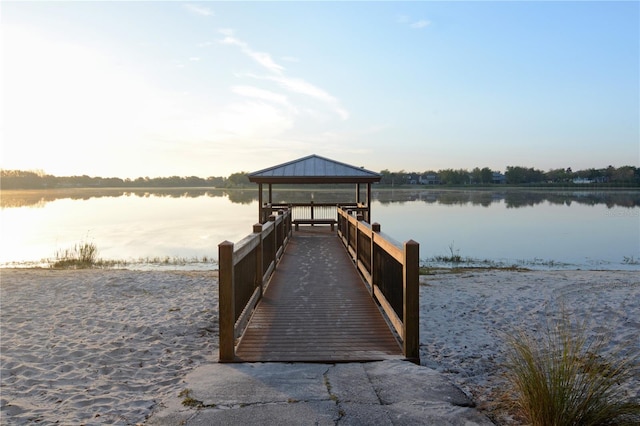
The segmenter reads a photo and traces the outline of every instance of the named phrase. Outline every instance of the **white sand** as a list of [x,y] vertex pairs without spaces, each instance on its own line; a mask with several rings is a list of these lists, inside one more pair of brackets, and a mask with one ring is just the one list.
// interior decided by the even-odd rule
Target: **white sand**
[[[519,329],[534,334],[545,329],[550,322],[549,318],[559,318],[563,309],[574,319],[586,322],[587,335],[594,337],[601,336],[610,341],[608,348],[615,350],[618,345],[629,345],[640,352],[640,274],[636,271],[542,271],[522,272],[493,270],[489,271],[472,271],[460,274],[442,274],[421,277],[420,301],[421,355],[422,364],[444,373],[475,400],[480,408],[492,409],[497,396],[504,391],[503,371],[507,346],[503,341],[507,334]],[[633,380],[625,386],[628,397],[640,399],[640,367]]]
[[17,424],[38,421],[48,424],[58,421],[63,424],[134,424],[142,422],[160,400],[176,390],[179,383],[194,366],[215,360],[214,353],[217,349],[217,272],[136,272],[117,270],[54,271],[48,270],[2,270],[0,287],[1,365],[1,424]]
[[[0,424],[22,424],[32,422],[74,424],[141,424],[160,401],[182,390],[181,380],[197,365],[214,361],[218,343],[217,324],[217,272],[149,272],[114,270],[59,271],[46,270],[1,270],[0,275],[0,373],[1,379]],[[640,345],[640,281],[638,272],[616,272],[567,271],[547,272],[482,271],[422,277],[421,298],[421,357],[424,364],[444,373],[481,404],[490,401],[492,393],[500,384],[500,365],[504,358],[502,333],[518,326],[532,329],[545,324],[544,316],[555,313],[560,300],[577,316],[590,316],[592,333],[612,334],[614,341]],[[629,387],[631,394],[640,397],[640,380],[640,376]]]

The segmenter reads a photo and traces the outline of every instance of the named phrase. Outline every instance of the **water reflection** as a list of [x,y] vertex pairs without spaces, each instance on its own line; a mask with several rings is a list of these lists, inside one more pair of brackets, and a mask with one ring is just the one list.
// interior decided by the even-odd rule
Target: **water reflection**
[[609,207],[640,207],[640,191],[555,191],[551,190],[545,191],[536,191],[517,189],[508,189],[503,191],[475,190],[425,190],[413,191],[401,190],[373,191],[373,198],[383,204],[391,204],[412,201],[421,201],[429,204],[452,205],[469,205],[489,207],[492,203],[504,203],[509,208],[532,207],[544,203],[570,206],[573,202],[584,205],[594,205],[603,204]]
[[[631,208],[640,206],[640,190],[582,191],[563,191],[553,190],[539,191],[519,189],[493,190],[445,190],[423,189],[379,189],[372,191],[373,199],[384,205],[420,201],[428,204],[455,205],[461,206],[470,205],[487,207],[495,203],[504,203],[507,208],[533,207],[544,203],[569,206],[573,203],[593,206],[602,204],[609,208],[616,207],[626,207]],[[133,196],[147,198],[152,196],[174,198],[227,197],[234,204],[249,204],[258,200],[258,189],[214,189],[194,188],[132,189],[124,190],[115,189],[69,189],[2,191],[0,205],[2,209],[26,207],[41,208],[50,202],[60,199],[83,200],[108,197],[116,198]],[[324,188],[311,190],[273,189],[272,200],[277,203],[298,202],[335,203],[354,202],[356,195],[354,189],[334,188]]]
[[[496,261],[524,259],[529,262],[533,259],[602,268],[637,268],[640,261],[640,191],[537,191],[517,189],[488,190],[408,189],[373,189],[372,219],[381,224],[383,231],[397,241],[418,240],[423,260],[442,254],[454,243],[464,257]],[[49,259],[59,250],[69,249],[82,240],[96,243],[102,259],[112,260],[149,259],[172,257],[217,259],[217,245],[224,240],[237,242],[250,233],[257,218],[258,189],[173,188],[169,189],[83,189],[15,191],[2,191],[0,265]],[[312,190],[273,189],[273,202],[306,202],[327,203],[354,202],[356,197],[354,187],[344,189],[319,188]]]

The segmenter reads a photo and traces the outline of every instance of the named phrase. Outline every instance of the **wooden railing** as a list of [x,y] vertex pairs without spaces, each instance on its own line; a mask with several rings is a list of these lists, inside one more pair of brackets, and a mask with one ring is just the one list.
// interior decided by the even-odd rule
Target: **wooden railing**
[[372,296],[380,305],[402,341],[404,357],[419,363],[419,244],[411,239],[401,245],[381,232],[379,223],[370,224],[364,221],[358,211],[338,208],[338,233],[357,267],[367,283]]
[[220,340],[219,349],[219,356],[220,362],[232,362],[235,358],[235,343],[237,338],[242,335],[253,309],[261,298],[270,277],[283,254],[292,232],[290,210],[280,209],[277,216],[272,214],[264,224],[259,223],[254,225],[253,232],[236,244],[226,241],[219,244],[219,336]]
[[281,204],[277,203],[271,204],[266,204],[263,211],[266,218],[273,212],[283,209],[290,209],[293,221],[300,220],[338,220],[338,209],[341,208],[364,213],[368,211],[366,207],[360,206],[355,203],[342,204],[330,203],[316,203],[312,201],[307,203],[293,203]]

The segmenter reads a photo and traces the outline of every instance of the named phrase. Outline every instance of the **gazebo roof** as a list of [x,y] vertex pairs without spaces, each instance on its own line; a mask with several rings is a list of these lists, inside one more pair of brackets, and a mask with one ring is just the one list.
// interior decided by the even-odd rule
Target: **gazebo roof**
[[368,183],[379,182],[381,178],[380,174],[363,168],[354,166],[339,162],[316,155],[312,155],[254,172],[248,175],[250,181],[257,183],[269,183],[306,184],[313,183],[317,184],[330,183]]

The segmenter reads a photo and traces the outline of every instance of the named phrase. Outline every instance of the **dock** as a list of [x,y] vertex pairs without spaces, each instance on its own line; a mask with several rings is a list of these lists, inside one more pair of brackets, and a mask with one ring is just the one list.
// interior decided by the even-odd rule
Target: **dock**
[[[371,222],[371,184],[380,181],[381,174],[313,155],[249,174],[249,180],[259,184],[258,219],[251,233],[237,243],[226,241],[219,244],[219,362],[316,362],[323,363],[358,362],[403,359],[419,363],[419,244],[411,239],[401,244],[381,231],[381,224]],[[308,202],[273,202],[273,184],[356,184],[355,199],[337,203],[322,203],[312,199]],[[263,191],[265,184],[269,190],[266,197]]]
[[236,360],[240,362],[339,362],[372,361],[402,358],[402,351],[398,341],[371,296],[336,233],[323,226],[303,226],[293,236],[277,269],[274,273],[261,301],[257,306],[237,347]]

